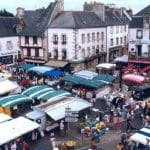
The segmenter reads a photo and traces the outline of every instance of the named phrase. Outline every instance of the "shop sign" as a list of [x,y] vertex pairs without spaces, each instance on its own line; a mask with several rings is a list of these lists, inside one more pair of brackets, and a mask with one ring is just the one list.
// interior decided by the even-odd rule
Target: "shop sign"
[[0,56],[5,56],[17,54],[17,51],[0,51]]
[[78,120],[78,115],[79,117],[78,112],[79,111],[73,111],[67,110],[69,111],[65,111],[65,121],[68,122],[77,122]]

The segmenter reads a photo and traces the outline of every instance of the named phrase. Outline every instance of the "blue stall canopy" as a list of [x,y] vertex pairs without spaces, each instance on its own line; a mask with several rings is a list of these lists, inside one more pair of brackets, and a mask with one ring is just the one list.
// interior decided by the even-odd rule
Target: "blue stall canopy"
[[33,64],[23,64],[18,67],[24,70],[27,71],[32,68],[36,66]]
[[35,66],[37,67],[33,67],[28,70],[29,71],[35,72],[38,73],[43,74],[48,71],[54,70],[54,68],[46,66]]
[[62,71],[56,70],[50,70],[52,71],[48,71],[44,73],[45,76],[58,77],[63,75],[64,73]]

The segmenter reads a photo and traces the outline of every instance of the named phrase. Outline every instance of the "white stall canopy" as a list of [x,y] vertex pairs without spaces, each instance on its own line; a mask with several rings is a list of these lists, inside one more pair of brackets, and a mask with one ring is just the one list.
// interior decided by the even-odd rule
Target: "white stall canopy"
[[41,109],[54,120],[57,121],[64,118],[65,116],[65,109],[69,107],[72,111],[76,111],[78,112],[87,108],[91,107],[92,105],[92,104],[84,100],[79,98],[69,97],[70,98],[66,98],[65,100],[55,104],[47,106],[47,107]]
[[0,95],[1,95],[11,92],[15,91],[18,87],[18,85],[14,83],[13,82],[3,78],[0,78],[0,88],[1,86],[0,91]]
[[96,68],[101,69],[111,69],[116,67],[116,64],[106,63],[101,63],[103,64],[98,64],[96,67]]
[[12,119],[10,116],[2,113],[0,113],[0,123],[3,123],[4,122]]
[[36,129],[40,127],[40,125],[35,122],[32,121],[26,118],[22,117],[18,117],[18,118],[10,120],[0,124],[0,145],[2,145],[11,141],[19,137]]
[[[144,145],[147,145],[147,140],[150,140],[150,127],[145,127],[141,129],[131,136],[130,139],[136,142],[140,143]],[[150,143],[149,144],[150,146]]]

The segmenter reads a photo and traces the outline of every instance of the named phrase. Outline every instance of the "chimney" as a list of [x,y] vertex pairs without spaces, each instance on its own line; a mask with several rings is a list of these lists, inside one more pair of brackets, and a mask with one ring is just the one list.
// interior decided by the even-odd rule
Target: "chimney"
[[19,18],[23,18],[24,16],[24,8],[20,7],[17,8],[17,12],[16,16]]

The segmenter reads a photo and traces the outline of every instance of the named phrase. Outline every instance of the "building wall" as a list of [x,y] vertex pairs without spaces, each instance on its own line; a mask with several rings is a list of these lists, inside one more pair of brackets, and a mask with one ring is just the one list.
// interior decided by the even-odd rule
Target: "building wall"
[[[121,52],[123,48],[125,48],[127,46],[128,38],[128,26],[127,24],[125,25],[119,25],[111,26],[107,26],[107,61],[113,61],[111,60],[115,58],[113,58],[110,60],[111,54],[109,53],[113,53],[113,51],[117,50],[119,47],[120,51],[117,52],[114,56],[116,55],[116,57],[122,55],[122,52]],[[111,43],[111,39],[113,39],[113,46]],[[118,44],[115,42],[117,42],[116,38],[118,38]],[[114,50],[111,52],[111,49],[115,49]],[[126,43],[125,40],[125,36],[126,38]],[[122,44],[121,41],[121,37],[122,39]]]
[[18,51],[20,51],[19,44],[19,38],[15,36],[13,37],[0,37],[0,58],[7,56],[11,56],[12,54],[13,58],[13,63],[16,61],[15,59],[19,58],[18,57]]
[[[96,48],[99,45],[101,52],[101,47],[102,43],[103,45],[104,52],[106,49],[106,29],[104,28],[88,28],[86,29],[75,29],[77,30],[71,29],[48,29],[48,41],[49,53],[51,53],[51,58],[54,58],[54,49],[57,48],[58,48],[58,59],[61,60],[62,58],[62,49],[66,49],[67,51],[67,57],[66,59],[71,61],[74,60],[83,60],[83,58],[88,57],[89,57],[96,54],[96,50],[94,50],[91,48],[94,47]],[[67,38],[67,43],[64,45],[61,44],[61,35],[64,34],[65,34]],[[97,33],[98,31],[101,37],[101,34],[103,31],[104,37],[103,41],[100,39],[98,42],[96,37]],[[53,43],[53,34],[58,35],[58,43],[57,45]],[[92,41],[92,33],[95,33],[95,41]],[[90,42],[87,41],[87,34],[90,34]],[[85,37],[85,42],[82,42],[82,37],[83,33]],[[82,51],[85,51],[85,55],[83,55]],[[90,48],[90,50],[87,49]]]

